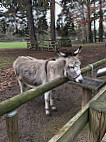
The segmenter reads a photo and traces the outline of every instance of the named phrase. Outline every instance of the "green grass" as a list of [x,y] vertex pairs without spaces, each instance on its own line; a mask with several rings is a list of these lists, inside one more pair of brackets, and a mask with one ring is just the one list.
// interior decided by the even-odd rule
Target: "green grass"
[[[9,49],[22,48],[27,48],[27,43],[25,42],[0,42],[0,49]],[[89,44],[73,44],[73,46],[93,46],[98,45],[102,45],[105,43],[98,43],[94,44],[96,43],[93,43]],[[47,41],[44,41],[45,44],[47,44]],[[37,42],[40,44],[42,43]]]
[[0,69],[7,69],[12,67],[13,61],[16,59],[13,57],[6,57],[0,56]]
[[72,44],[72,46],[94,46],[105,45],[105,43],[103,42],[99,43],[84,43],[86,44],[78,43],[79,44],[75,43],[77,44]]
[[0,42],[0,49],[9,49],[22,48],[27,48],[27,46],[26,42]]

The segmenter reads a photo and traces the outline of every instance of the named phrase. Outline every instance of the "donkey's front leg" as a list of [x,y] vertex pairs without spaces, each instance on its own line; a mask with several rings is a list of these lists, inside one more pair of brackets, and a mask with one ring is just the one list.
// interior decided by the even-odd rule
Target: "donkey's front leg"
[[46,115],[49,115],[50,113],[49,105],[50,97],[50,91],[49,91],[44,94],[45,104],[45,109]]
[[18,79],[19,86],[20,88],[20,92],[23,93],[24,91],[24,85],[20,79]]
[[52,90],[50,93],[50,105],[52,110],[55,111],[56,109],[56,107],[54,105],[54,95],[55,95]]

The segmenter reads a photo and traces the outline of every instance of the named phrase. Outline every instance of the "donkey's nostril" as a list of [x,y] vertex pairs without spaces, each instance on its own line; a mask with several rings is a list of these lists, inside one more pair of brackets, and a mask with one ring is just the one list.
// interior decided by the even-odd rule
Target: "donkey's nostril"
[[79,80],[79,83],[82,83],[83,80]]

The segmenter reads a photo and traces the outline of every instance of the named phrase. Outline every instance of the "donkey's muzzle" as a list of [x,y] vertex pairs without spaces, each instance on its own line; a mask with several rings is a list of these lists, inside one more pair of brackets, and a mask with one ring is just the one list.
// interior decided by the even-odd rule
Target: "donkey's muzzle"
[[81,72],[74,78],[75,82],[82,83],[83,79],[82,74],[81,76]]

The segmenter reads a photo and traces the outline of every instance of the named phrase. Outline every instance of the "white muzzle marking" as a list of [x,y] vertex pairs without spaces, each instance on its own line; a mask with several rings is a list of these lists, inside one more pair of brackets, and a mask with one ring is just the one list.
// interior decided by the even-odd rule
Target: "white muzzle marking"
[[80,84],[83,80],[83,76],[82,78],[81,71],[78,75],[73,78],[76,82],[80,82]]

